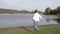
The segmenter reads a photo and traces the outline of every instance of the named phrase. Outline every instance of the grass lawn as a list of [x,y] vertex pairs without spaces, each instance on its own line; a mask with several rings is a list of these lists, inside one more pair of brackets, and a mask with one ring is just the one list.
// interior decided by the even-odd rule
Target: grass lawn
[[30,33],[29,31],[23,32],[12,32],[8,34],[60,34],[60,25],[58,26],[49,26],[45,27],[47,26],[43,27],[39,27],[40,29],[40,31],[38,32],[31,31]]

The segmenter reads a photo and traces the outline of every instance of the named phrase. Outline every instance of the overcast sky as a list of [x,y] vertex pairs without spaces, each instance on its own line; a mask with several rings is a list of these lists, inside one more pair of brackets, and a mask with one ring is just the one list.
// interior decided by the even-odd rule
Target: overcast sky
[[43,11],[47,8],[45,7],[51,7],[49,8],[54,9],[58,6],[60,6],[60,0],[0,0],[0,8],[12,9],[16,9],[21,10],[22,9],[29,10],[33,10],[37,9]]

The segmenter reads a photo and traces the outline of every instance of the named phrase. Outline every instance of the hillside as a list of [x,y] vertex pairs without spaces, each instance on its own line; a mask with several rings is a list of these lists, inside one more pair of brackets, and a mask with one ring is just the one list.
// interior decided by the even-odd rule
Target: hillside
[[[12,13],[10,14],[17,13],[25,13],[23,14],[28,13],[34,13],[34,11],[24,10],[18,10],[6,9],[1,9],[0,7],[0,13]],[[39,11],[39,13],[44,13],[41,11]]]

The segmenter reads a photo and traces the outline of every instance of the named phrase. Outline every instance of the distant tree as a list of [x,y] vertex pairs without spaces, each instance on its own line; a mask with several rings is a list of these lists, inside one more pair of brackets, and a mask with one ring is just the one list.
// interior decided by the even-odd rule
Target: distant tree
[[55,15],[60,14],[60,7],[58,7],[55,9],[50,11],[50,14],[57,14]]
[[57,9],[57,13],[60,13],[60,6],[58,6]]
[[47,7],[45,10],[44,14],[49,14],[51,10],[50,7]]

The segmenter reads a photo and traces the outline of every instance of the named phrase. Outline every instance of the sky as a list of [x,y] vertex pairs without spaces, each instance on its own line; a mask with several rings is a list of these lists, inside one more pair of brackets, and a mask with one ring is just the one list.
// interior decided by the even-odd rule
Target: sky
[[10,9],[19,10],[33,10],[37,9],[41,11],[44,11],[47,7],[51,7],[49,8],[54,9],[58,7],[59,5],[60,7],[60,0],[0,0],[0,8]]

